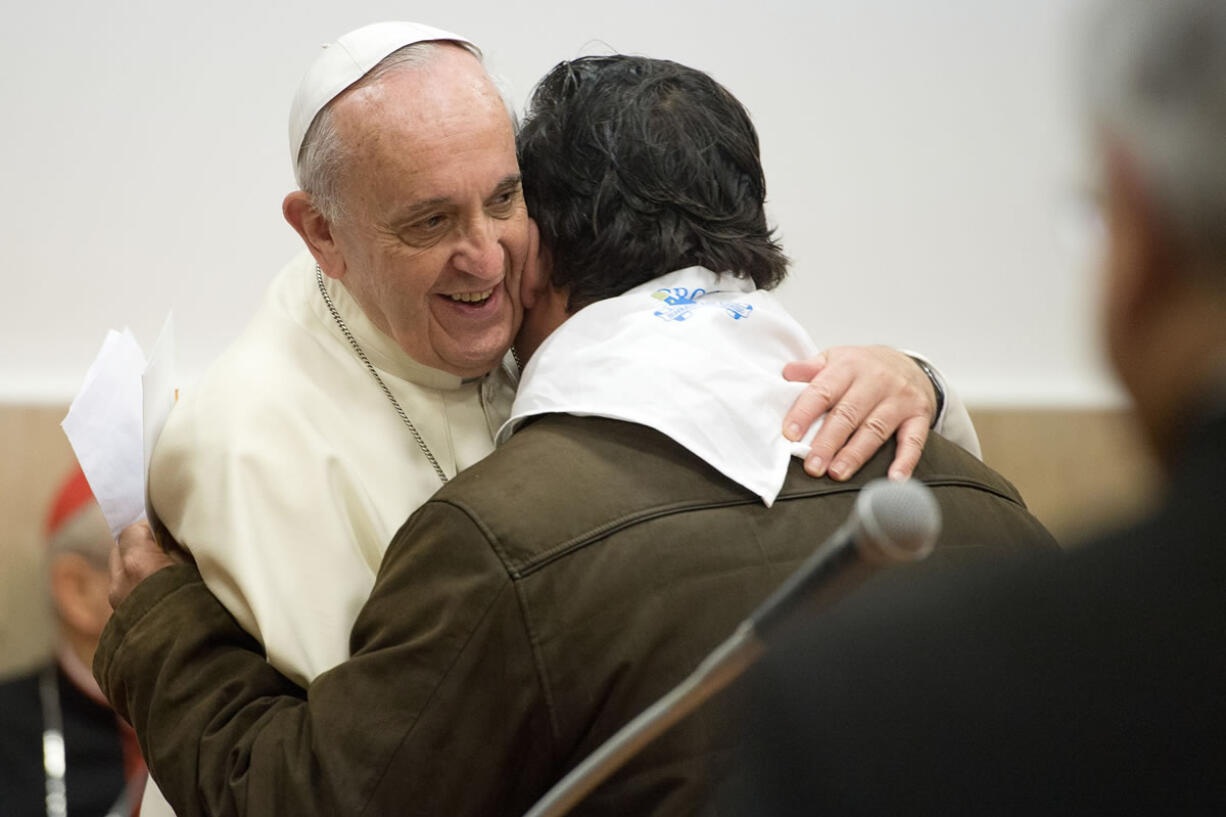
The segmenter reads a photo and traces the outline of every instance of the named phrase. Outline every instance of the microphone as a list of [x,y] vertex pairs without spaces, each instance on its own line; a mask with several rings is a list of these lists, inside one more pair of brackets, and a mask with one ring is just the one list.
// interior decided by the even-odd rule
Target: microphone
[[940,529],[941,521],[939,506],[928,488],[918,481],[890,481],[882,479],[871,482],[860,491],[848,520],[833,534],[778,588],[749,617],[757,637],[768,640],[802,608],[817,609],[829,606],[881,568],[891,564],[922,560],[931,553]]
[[769,640],[800,613],[808,614],[833,604],[885,565],[924,559],[932,550],[940,529],[940,510],[930,490],[917,480],[894,482],[879,478],[862,488],[848,520],[833,534],[720,645],[708,655],[690,676],[620,729],[548,791],[524,817],[561,817],[655,738],[736,679],[764,653]]

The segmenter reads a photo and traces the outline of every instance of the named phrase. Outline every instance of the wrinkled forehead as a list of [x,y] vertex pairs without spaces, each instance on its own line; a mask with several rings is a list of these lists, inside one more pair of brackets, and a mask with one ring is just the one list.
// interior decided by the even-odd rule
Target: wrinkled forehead
[[342,188],[352,195],[381,197],[378,191],[403,196],[406,188],[430,190],[432,195],[458,195],[457,183],[481,188],[518,171],[512,121],[498,92],[478,62],[461,51],[453,58],[393,72],[339,100],[335,118],[338,134],[345,144]]
[[370,140],[430,141],[460,136],[478,131],[495,132],[513,135],[511,120],[497,89],[476,56],[456,46],[444,45],[434,51],[426,62],[395,67],[371,81],[347,91],[334,102],[334,119],[342,137],[351,148]]

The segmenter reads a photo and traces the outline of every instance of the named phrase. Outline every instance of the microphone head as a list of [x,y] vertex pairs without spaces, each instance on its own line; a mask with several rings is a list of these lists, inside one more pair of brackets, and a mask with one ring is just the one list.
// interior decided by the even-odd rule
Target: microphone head
[[918,480],[893,481],[878,478],[864,487],[857,498],[853,515],[855,520],[853,536],[861,553],[865,558],[881,564],[920,560],[930,555],[940,531],[941,523],[940,509],[930,489]]

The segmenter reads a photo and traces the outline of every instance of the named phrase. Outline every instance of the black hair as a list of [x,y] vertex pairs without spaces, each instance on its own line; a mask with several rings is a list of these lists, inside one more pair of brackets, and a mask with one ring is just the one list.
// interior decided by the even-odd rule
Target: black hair
[[751,279],[760,288],[772,288],[784,279],[788,262],[767,223],[763,207],[766,189],[757,136],[746,110],[731,94],[705,73],[670,61],[617,55],[583,58],[556,65],[535,88],[516,143],[527,205],[553,258],[552,286],[569,289],[569,310],[613,296],[666,273],[694,265]]

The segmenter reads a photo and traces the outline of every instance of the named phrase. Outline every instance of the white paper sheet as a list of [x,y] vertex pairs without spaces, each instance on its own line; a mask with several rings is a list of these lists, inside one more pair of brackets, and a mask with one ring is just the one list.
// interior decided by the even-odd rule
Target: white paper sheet
[[148,361],[130,330],[108,332],[97,357],[87,373],[82,387],[61,424],[114,537],[126,526],[146,517],[147,475],[149,458],[175,398],[173,319],[168,316],[155,346],[152,358]]

